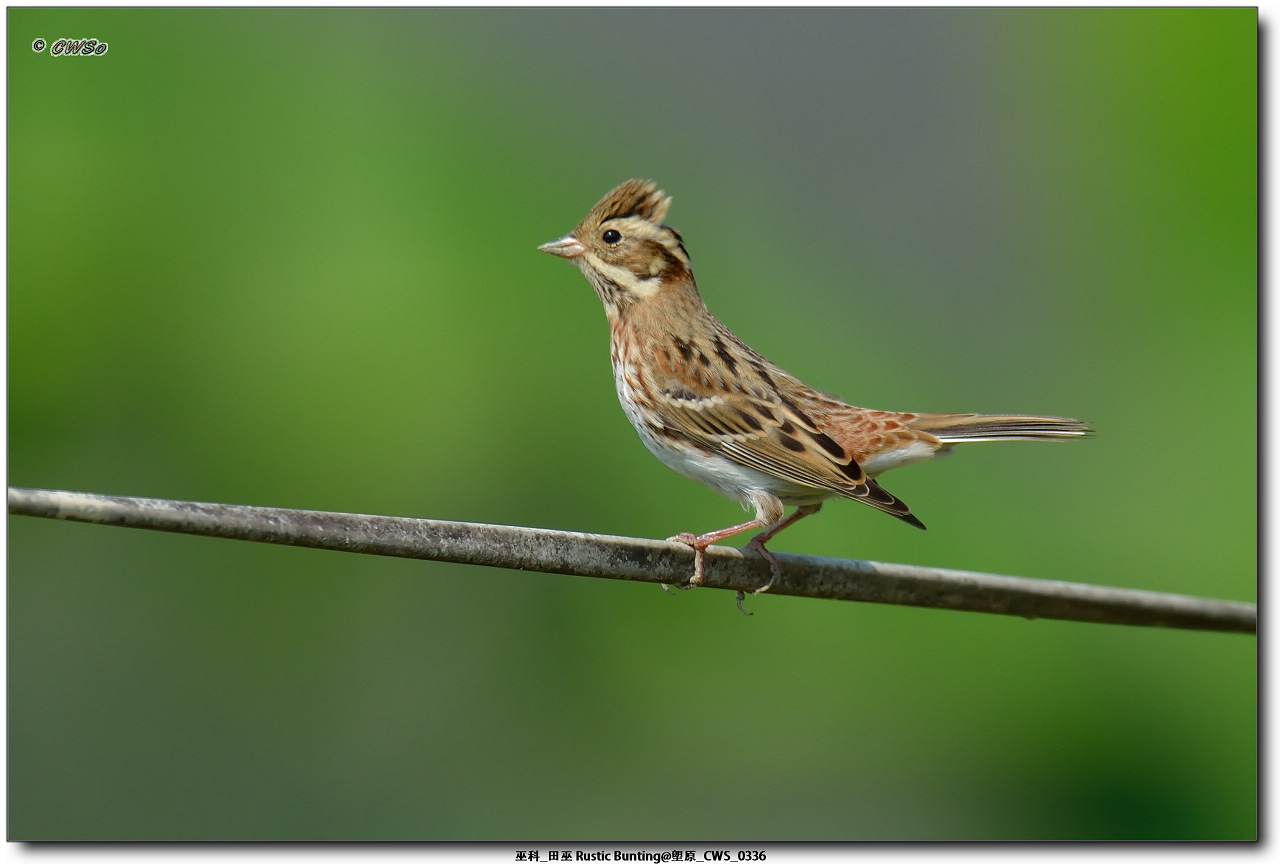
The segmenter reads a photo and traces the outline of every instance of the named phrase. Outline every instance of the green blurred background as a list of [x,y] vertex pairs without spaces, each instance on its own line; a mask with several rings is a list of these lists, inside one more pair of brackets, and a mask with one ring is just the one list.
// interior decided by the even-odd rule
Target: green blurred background
[[[1257,599],[1256,11],[766,10],[9,10],[9,483],[33,487],[492,522],[653,537],[717,528],[742,518],[737,506],[662,467],[643,449],[615,403],[602,309],[577,270],[534,249],[567,231],[606,190],[629,176],[653,177],[676,199],[668,220],[683,230],[706,301],[746,341],[806,381],[861,405],[906,410],[1038,411],[1090,418],[1098,437],[1069,445],[983,445],[885,478],[931,528],[924,534],[857,504],[838,502],[780,537],[774,548],[1250,600]],[[728,594],[375,558],[14,517],[9,519],[9,839],[1245,839],[1257,834],[1256,642],[1252,637],[1125,628],[775,597],[752,599],[753,619],[738,615]],[[110,44],[102,57],[58,58],[31,50],[35,38],[94,37]]]

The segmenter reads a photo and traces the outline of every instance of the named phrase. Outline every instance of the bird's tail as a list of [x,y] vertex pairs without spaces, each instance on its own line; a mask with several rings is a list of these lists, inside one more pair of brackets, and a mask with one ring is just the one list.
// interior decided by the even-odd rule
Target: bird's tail
[[1084,421],[1053,416],[1021,415],[995,415],[952,413],[919,414],[909,424],[911,428],[930,433],[944,443],[981,441],[1034,440],[1062,440],[1085,437],[1093,433]]

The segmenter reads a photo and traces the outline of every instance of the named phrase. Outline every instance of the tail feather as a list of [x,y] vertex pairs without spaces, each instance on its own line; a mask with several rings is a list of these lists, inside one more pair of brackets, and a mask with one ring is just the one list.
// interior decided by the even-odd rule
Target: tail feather
[[948,414],[921,414],[909,423],[912,428],[932,434],[944,443],[982,441],[1033,440],[1063,440],[1088,436],[1093,432],[1083,420],[1050,416],[1022,415]]

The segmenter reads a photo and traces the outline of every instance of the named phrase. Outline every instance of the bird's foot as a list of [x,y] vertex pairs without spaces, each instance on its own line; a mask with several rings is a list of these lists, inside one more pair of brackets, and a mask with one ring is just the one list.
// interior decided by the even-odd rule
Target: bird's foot
[[667,542],[679,543],[691,547],[695,554],[694,573],[688,582],[674,586],[684,591],[702,585],[704,577],[705,548],[711,543],[702,538],[689,532],[683,532],[667,539]]
[[[667,538],[668,542],[680,543],[693,549],[695,554],[694,574],[689,581],[676,587],[682,589],[688,589],[701,585],[704,580],[705,550],[715,541],[751,527],[751,522],[743,525],[699,536],[686,532]],[[767,590],[776,582],[780,575],[780,567],[774,556],[765,549],[762,543],[753,540],[747,547],[760,552],[770,561],[773,572],[773,576],[765,586],[753,593],[760,593]],[[746,593],[740,590],[736,594],[736,606],[742,614],[749,616],[753,614],[744,609],[742,604]]]
[[754,551],[759,553],[769,562],[771,571],[771,578],[765,585],[753,592],[755,594],[760,594],[768,591],[781,577],[781,569],[780,564],[774,555],[764,547],[764,543],[758,536],[747,543],[745,549]]

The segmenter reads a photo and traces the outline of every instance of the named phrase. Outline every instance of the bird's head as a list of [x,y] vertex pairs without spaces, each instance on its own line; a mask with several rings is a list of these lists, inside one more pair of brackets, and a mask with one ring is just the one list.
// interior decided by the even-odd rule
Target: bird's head
[[651,181],[631,179],[616,187],[597,203],[571,233],[538,247],[542,251],[568,259],[579,267],[611,315],[630,304],[644,301],[668,286],[693,285],[689,257],[678,231],[662,223],[672,200]]

